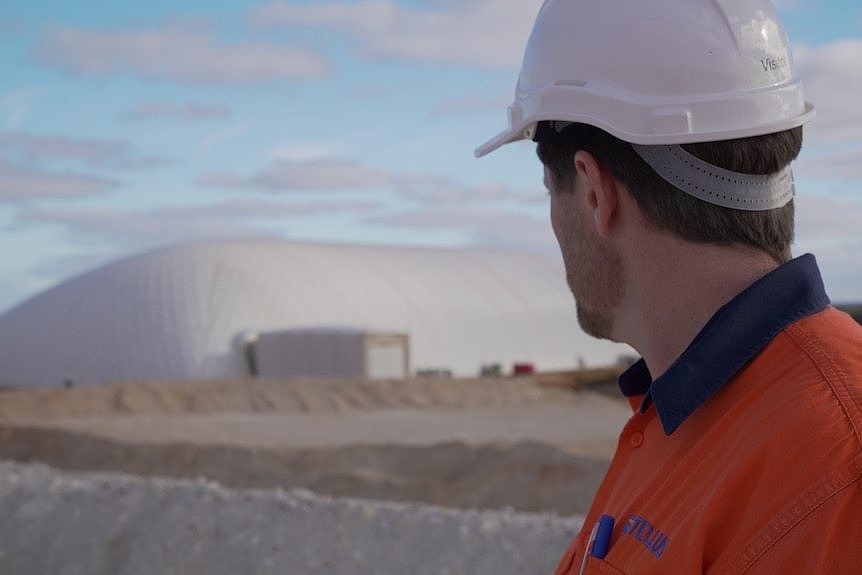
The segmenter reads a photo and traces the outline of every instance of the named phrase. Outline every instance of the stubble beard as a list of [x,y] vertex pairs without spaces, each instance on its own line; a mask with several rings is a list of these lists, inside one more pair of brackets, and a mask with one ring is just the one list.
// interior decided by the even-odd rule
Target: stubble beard
[[586,246],[581,255],[581,261],[571,267],[567,265],[567,282],[575,300],[578,321],[581,328],[587,334],[600,339],[613,339],[614,315],[624,294],[621,261],[619,255],[606,247],[592,245]]

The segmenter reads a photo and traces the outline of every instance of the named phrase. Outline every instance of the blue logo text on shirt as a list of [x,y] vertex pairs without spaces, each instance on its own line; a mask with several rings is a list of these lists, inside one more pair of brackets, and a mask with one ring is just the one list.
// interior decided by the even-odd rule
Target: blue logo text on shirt
[[623,526],[622,531],[623,534],[633,537],[640,542],[654,555],[659,558],[662,556],[670,538],[645,519],[639,516],[632,514]]

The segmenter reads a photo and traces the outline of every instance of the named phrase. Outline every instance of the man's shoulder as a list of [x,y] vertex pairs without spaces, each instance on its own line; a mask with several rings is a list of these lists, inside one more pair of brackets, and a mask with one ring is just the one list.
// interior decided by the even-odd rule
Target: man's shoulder
[[[862,356],[862,350],[860,346],[862,342],[862,326],[855,319],[845,312],[829,305],[821,311],[804,317],[788,326],[785,331],[806,336],[814,339],[810,343],[828,346],[832,352],[837,351],[845,354]],[[802,344],[808,340],[804,338],[796,342]]]
[[862,390],[862,327],[848,315],[832,307],[828,307],[821,311],[804,317],[786,326],[772,341],[768,342],[752,361],[739,375],[746,379],[753,378],[762,380],[779,379],[783,382],[782,387],[787,387],[795,381],[803,383],[813,380],[832,386],[850,385]]
[[823,311],[806,317],[788,326],[782,333],[790,342],[786,347],[778,346],[780,350],[791,354],[796,353],[802,355],[799,368],[802,372],[813,371],[816,378],[822,382],[839,403],[854,426],[858,438],[862,441],[862,327],[849,315],[832,307],[828,307]]
[[[862,327],[846,314],[832,307],[827,308],[806,316],[790,324],[774,337],[704,406],[697,433],[702,433],[718,422],[734,422],[732,428],[753,438],[783,440],[782,434],[790,430],[808,437],[815,428],[826,442],[835,441],[839,435],[848,439],[854,434],[856,447],[862,450]],[[775,436],[772,431],[785,430]],[[751,435],[754,427],[759,433]]]
[[[791,418],[784,409],[772,413],[779,423],[796,427],[807,423],[821,429],[827,428],[834,432],[839,419],[844,419],[847,425],[843,429],[853,431],[862,446],[862,327],[848,315],[831,306],[821,311],[804,317],[789,325],[773,338],[733,380],[726,391],[729,396],[724,401],[735,405],[744,396],[751,396],[752,403],[743,402],[747,406],[759,405],[761,409],[772,411],[771,405],[793,406]],[[834,424],[826,426],[827,420]]]
[[[830,307],[785,327],[739,375],[725,400],[726,416],[732,413],[733,429],[747,438],[739,443],[732,476],[749,477],[753,465],[759,479],[754,489],[750,481],[741,481],[759,501],[759,507],[750,514],[756,517],[745,537],[736,541],[738,551],[721,572],[741,573],[755,565],[763,565],[759,572],[780,572],[769,568],[776,560],[776,555],[789,552],[783,546],[799,545],[803,534],[816,535],[819,524],[850,525],[862,497],[862,327],[846,314]],[[851,544],[846,538],[835,544],[841,549]]]
[[[862,477],[862,327],[842,312],[830,307],[792,323],[776,336],[705,408],[694,441],[699,437],[710,445],[720,466],[712,470],[721,482],[720,487],[712,486],[720,496],[711,502],[716,509],[737,505],[742,501],[755,501],[743,519],[736,517],[726,526],[720,517],[712,519],[719,531],[727,530],[728,553],[720,562],[729,574],[740,572],[769,555],[769,550],[795,532],[803,532],[814,519],[837,522],[849,506],[860,504],[859,482]],[[828,501],[844,501],[836,510],[829,507]],[[723,537],[714,530],[711,537]]]
[[775,474],[771,479],[803,484],[815,480],[824,473],[856,459],[862,452],[862,327],[844,313],[829,307],[790,324],[771,340],[704,408],[695,433],[707,437],[716,430],[723,444],[732,443],[737,454],[747,453]]

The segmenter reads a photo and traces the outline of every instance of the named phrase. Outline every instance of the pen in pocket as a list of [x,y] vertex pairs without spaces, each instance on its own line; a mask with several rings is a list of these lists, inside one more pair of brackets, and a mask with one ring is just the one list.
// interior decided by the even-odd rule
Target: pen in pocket
[[585,548],[584,553],[579,570],[579,575],[583,575],[587,560],[587,557],[591,555],[602,560],[608,553],[615,520],[612,516],[603,514],[595,524],[592,529]]

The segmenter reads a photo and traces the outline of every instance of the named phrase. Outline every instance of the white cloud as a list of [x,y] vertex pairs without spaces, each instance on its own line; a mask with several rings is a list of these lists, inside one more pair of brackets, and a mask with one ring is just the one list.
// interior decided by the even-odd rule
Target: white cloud
[[193,83],[242,83],[317,77],[329,72],[329,65],[321,55],[311,50],[264,44],[236,43],[230,44],[220,43],[202,30],[177,27],[142,30],[101,31],[70,27],[62,27],[48,30],[33,51],[33,55],[38,61],[77,74],[103,74],[119,72],[138,74],[147,77]]
[[811,251],[816,255],[825,280],[828,292],[835,301],[862,301],[862,265],[858,256],[862,251],[862,236],[859,232],[862,227],[862,202],[846,198],[803,195],[797,198],[797,243],[795,252]]
[[[847,145],[840,151],[830,150],[823,152],[813,148],[812,154],[806,154],[794,171],[798,176],[806,177],[815,177],[830,180],[841,180],[847,182],[857,182],[862,180],[862,146],[856,146]],[[858,184],[851,183],[855,188]]]
[[20,272],[11,277],[6,277],[0,276],[0,315],[25,300],[34,293],[50,285],[50,281],[35,281],[29,277],[25,277]]
[[118,186],[119,181],[83,174],[71,172],[51,172],[42,170],[15,166],[0,158],[0,201],[57,198],[76,198],[93,196],[102,194]]
[[31,96],[28,91],[17,91],[4,94],[0,97],[0,112],[3,116],[3,124],[8,129],[17,129],[25,120],[29,115],[32,107]]
[[400,6],[392,0],[362,0],[358,2],[330,2],[310,4],[299,4],[282,0],[252,9],[248,19],[253,25],[291,28],[305,26],[335,29],[349,33],[357,39],[363,52],[372,57],[392,58],[431,63],[455,63],[495,69],[517,69],[533,22],[541,4],[541,0],[526,0],[502,3],[498,0],[441,0],[424,2],[423,8],[416,9]]
[[433,230],[454,230],[463,233],[474,246],[536,251],[546,253],[555,253],[556,245],[547,219],[506,211],[483,208],[456,206],[431,207],[366,218],[364,223],[395,228],[421,228]]
[[511,103],[511,99],[508,95],[504,98],[496,99],[492,98],[480,99],[470,99],[450,100],[441,102],[434,106],[429,112],[432,117],[439,116],[468,115],[490,111],[495,111],[506,110],[507,106]]
[[108,243],[129,248],[138,248],[196,239],[264,235],[264,229],[261,224],[276,220],[286,222],[286,228],[291,219],[341,212],[355,213],[375,209],[377,204],[369,202],[321,202],[289,203],[249,200],[236,200],[215,204],[196,206],[165,207],[146,210],[128,211],[85,209],[58,209],[34,208],[22,210],[18,219],[25,222],[59,224],[66,228],[74,238]]
[[305,162],[313,160],[322,160],[340,154],[344,148],[342,145],[333,143],[323,143],[306,142],[280,146],[273,150],[270,155],[274,160],[282,160],[290,162]]
[[798,10],[802,8],[801,0],[773,0],[773,4],[780,10]]
[[253,126],[247,123],[234,123],[216,131],[203,138],[199,144],[200,150],[203,154],[208,154],[221,147],[228,146],[237,139],[251,131]]
[[232,118],[232,113],[227,107],[218,105],[189,103],[181,104],[146,102],[140,104],[126,114],[125,119],[133,121],[139,121],[164,120],[182,123],[190,123],[226,120]]
[[498,184],[490,184],[475,186],[466,186],[444,177],[425,175],[413,175],[393,177],[396,192],[405,199],[432,205],[451,204],[471,204],[480,203],[497,204],[510,201],[528,204],[533,204],[545,200],[545,195],[538,191],[517,191]]
[[74,161],[92,167],[122,169],[149,168],[173,162],[167,158],[140,155],[135,152],[132,145],[127,141],[72,138],[57,135],[37,134],[22,132],[0,132],[0,152],[9,157],[15,157],[20,161],[27,164],[39,164],[46,161],[63,160]]
[[[798,233],[800,241],[810,244],[831,245],[839,248],[851,244],[862,244],[862,234],[858,233],[862,225],[862,203],[848,198],[839,198],[826,196],[802,195],[794,199],[797,205]],[[858,261],[858,251],[852,254]]]
[[389,188],[401,199],[414,203],[438,206],[486,203],[497,207],[506,202],[528,205],[545,202],[545,194],[537,190],[515,190],[499,184],[465,185],[446,177],[427,174],[397,174],[356,162],[322,156],[327,147],[311,145],[307,146],[298,145],[277,150],[277,155],[284,157],[308,157],[312,159],[277,159],[259,173],[247,177],[224,173],[207,173],[196,179],[199,185],[228,189],[251,189],[274,192],[283,191],[318,191],[322,190],[345,191],[374,188]]
[[275,192],[279,191],[324,190],[350,190],[383,186],[389,182],[390,176],[382,170],[345,160],[329,159],[317,159],[304,161],[277,160],[256,175],[245,177],[222,173],[206,174],[197,179],[201,185],[232,189],[254,189]]
[[844,140],[862,139],[862,107],[859,103],[862,92],[862,68],[859,64],[862,59],[862,38],[840,40],[821,46],[814,47],[804,46],[795,48],[795,57],[799,73],[803,80],[807,99],[812,102],[817,110],[817,116],[813,122],[806,127],[806,136],[814,143]]
[[248,15],[251,23],[262,26],[271,26],[275,25],[329,27],[360,31],[367,33],[371,33],[392,27],[399,21],[404,19],[410,12],[390,0],[366,0],[358,2],[327,2],[312,4],[298,4],[287,1],[278,1],[252,8]]

